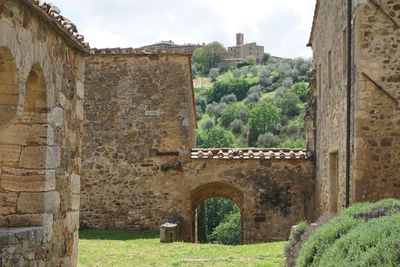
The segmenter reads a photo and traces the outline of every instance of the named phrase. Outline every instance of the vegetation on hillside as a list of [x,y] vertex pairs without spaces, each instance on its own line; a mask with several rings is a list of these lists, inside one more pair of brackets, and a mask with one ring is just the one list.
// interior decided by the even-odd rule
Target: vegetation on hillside
[[195,87],[196,107],[198,124],[197,137],[197,146],[206,148],[215,147],[269,147],[298,148],[305,147],[304,107],[307,100],[308,80],[307,73],[311,66],[311,61],[302,58],[292,59],[283,59],[272,57],[266,54],[265,58],[266,62],[262,65],[255,65],[255,58],[249,57],[244,63],[228,68],[218,68],[218,63],[224,56],[219,43],[213,43],[203,48],[196,50],[193,56],[193,70],[196,78],[200,76],[203,81],[206,75],[210,81],[209,86]]
[[91,266],[104,267],[109,267],[116,266],[120,267],[129,266],[197,266],[227,267],[232,266],[282,266],[283,262],[283,249],[285,242],[270,243],[239,246],[229,246],[213,244],[199,244],[178,242],[172,243],[160,243],[158,231],[107,230],[80,230],[78,266],[87,267]]
[[[355,205],[341,212],[339,216],[318,227],[314,227],[314,231],[305,230],[304,222],[300,228],[303,233],[297,229],[296,234],[292,234],[292,237],[286,250],[288,259],[292,265],[299,266],[400,266],[400,200],[388,199],[373,203],[364,203]],[[305,243],[297,248],[298,253],[293,253],[297,243]],[[292,258],[298,254],[297,260]]]

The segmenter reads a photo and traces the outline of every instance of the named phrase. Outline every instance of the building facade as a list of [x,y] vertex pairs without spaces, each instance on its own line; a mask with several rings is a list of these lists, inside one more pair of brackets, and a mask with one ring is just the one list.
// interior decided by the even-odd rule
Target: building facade
[[244,43],[244,34],[242,33],[237,33],[236,38],[236,46],[230,47],[228,47],[228,59],[238,59],[245,60],[247,57],[252,56],[256,57],[257,63],[262,63],[263,61],[264,52],[264,48],[263,46],[259,46],[256,42],[250,43]]
[[[336,1],[319,1],[317,3],[310,41],[313,51],[316,70],[315,82],[312,91],[315,107],[315,143],[309,144],[315,152],[316,194],[316,208],[319,215],[338,211],[345,205],[346,171],[346,138],[350,138],[350,175],[349,204],[362,201],[372,201],[388,197],[400,197],[399,153],[400,139],[400,114],[399,110],[400,88],[400,70],[399,66],[400,52],[399,46],[400,40],[400,3],[396,1],[381,1],[373,0],[353,1],[351,25],[351,46],[348,45],[348,25],[347,27],[348,2],[344,0]],[[347,124],[346,105],[347,97],[350,97],[350,134],[347,134]],[[347,95],[348,71],[351,75],[351,93]],[[346,58],[351,51],[351,62]]]

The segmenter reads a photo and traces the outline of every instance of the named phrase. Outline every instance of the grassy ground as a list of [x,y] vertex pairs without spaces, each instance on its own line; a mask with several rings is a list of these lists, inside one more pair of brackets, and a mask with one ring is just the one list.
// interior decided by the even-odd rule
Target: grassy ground
[[209,244],[199,244],[183,243],[179,242],[171,244],[163,244],[159,242],[158,233],[149,231],[145,232],[139,232],[119,230],[84,230],[80,232],[79,255],[79,266],[108,266],[106,267],[116,266],[206,266],[283,266],[283,248],[286,242],[256,244],[258,245],[229,246]]

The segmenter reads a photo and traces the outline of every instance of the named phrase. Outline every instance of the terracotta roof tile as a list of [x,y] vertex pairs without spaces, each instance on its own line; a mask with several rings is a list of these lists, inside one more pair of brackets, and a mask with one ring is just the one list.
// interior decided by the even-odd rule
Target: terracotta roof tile
[[89,43],[85,42],[85,39],[83,35],[79,34],[76,25],[72,23],[69,19],[61,15],[60,9],[56,6],[50,3],[43,2],[42,0],[24,0],[24,2],[31,6],[35,9],[43,14],[60,28],[66,34],[82,48],[87,51],[90,49]]
[[197,148],[191,150],[191,159],[196,159],[255,159],[309,159],[312,155],[304,149],[283,149],[273,148],[272,149],[266,148],[236,148],[238,149],[230,148],[213,148],[207,149]]

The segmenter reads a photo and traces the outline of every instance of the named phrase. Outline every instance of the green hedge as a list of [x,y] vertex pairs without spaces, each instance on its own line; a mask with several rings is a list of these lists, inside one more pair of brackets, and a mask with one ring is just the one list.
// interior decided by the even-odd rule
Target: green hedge
[[400,266],[400,200],[388,199],[375,203],[364,203],[355,205],[341,212],[339,216],[318,227],[305,243],[301,249],[296,262],[296,266]]

